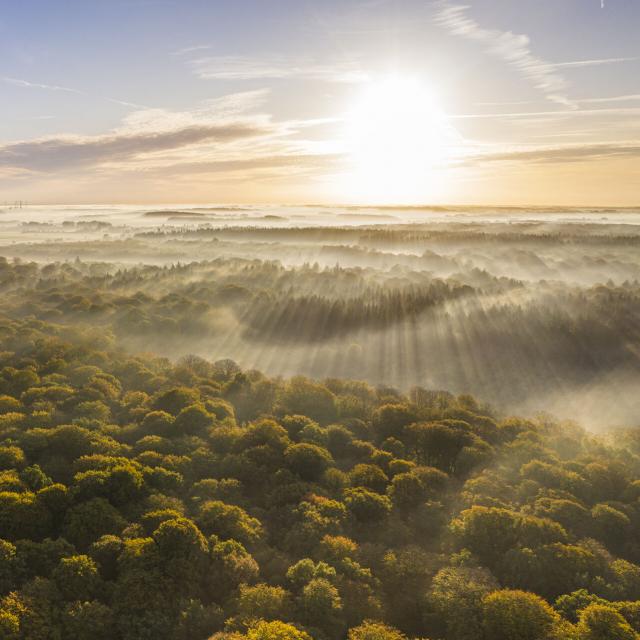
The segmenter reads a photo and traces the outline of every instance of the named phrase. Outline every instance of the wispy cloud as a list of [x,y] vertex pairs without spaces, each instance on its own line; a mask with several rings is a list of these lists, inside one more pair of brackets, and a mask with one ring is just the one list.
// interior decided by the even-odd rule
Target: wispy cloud
[[469,156],[464,162],[468,164],[480,164],[490,162],[516,162],[539,163],[559,163],[578,162],[609,159],[614,158],[640,158],[640,141],[624,141],[618,142],[591,144],[570,144],[559,146],[550,146],[510,150],[495,152],[481,153]]
[[618,57],[616,58],[605,58],[573,61],[554,63],[551,65],[555,68],[589,67],[606,65],[620,63],[637,61],[638,57]]
[[[241,158],[205,161],[189,163],[184,162],[171,167],[171,173],[176,174],[186,174],[191,176],[266,170],[270,171],[279,170],[289,170],[293,168],[316,169],[323,170],[340,166],[344,161],[344,156],[340,154],[320,153],[311,154],[305,153],[293,152],[285,154],[258,154]],[[160,175],[166,171],[166,167],[159,167],[152,171]]]
[[554,65],[533,54],[529,37],[525,34],[518,34],[508,31],[484,28],[468,15],[469,6],[450,3],[446,0],[435,3],[438,8],[435,18],[436,23],[448,30],[451,34],[479,42],[491,54],[501,59],[518,70],[552,101],[568,106],[574,106],[565,93],[566,81],[556,70]]
[[150,107],[136,103],[131,102],[117,99],[113,98],[105,98],[107,101],[123,106],[136,109],[146,109]]
[[121,131],[134,133],[142,131],[151,132],[163,131],[206,125],[213,123],[231,123],[239,121],[257,123],[262,126],[269,122],[269,117],[259,113],[269,93],[266,89],[225,94],[223,96],[203,101],[192,109],[181,111],[175,111],[158,108],[147,108],[134,111],[128,114],[123,120]]
[[196,76],[205,79],[233,80],[274,79],[290,79],[294,78],[342,82],[360,82],[367,78],[366,74],[353,62],[320,63],[312,60],[301,60],[293,61],[284,57],[266,56],[258,58],[235,56],[209,56],[191,60],[189,64]]
[[172,51],[170,55],[181,56],[198,51],[208,50],[211,49],[211,45],[204,44],[200,45],[195,45],[182,48]]
[[579,103],[592,104],[601,104],[623,102],[629,102],[640,101],[640,94],[628,94],[626,95],[614,96],[608,97],[592,98],[582,99],[578,101]]
[[62,86],[39,83],[32,82],[22,79],[4,76],[0,79],[5,83],[21,87],[33,89],[38,89],[63,92],[72,93],[82,95],[87,95],[83,92],[73,88]]
[[[69,93],[91,98],[96,97],[88,93],[79,89],[63,86],[34,82],[12,77],[2,76],[0,79],[4,83],[28,89],[35,89],[49,91]],[[99,96],[98,99],[108,101],[125,107],[139,109],[149,107],[132,102],[109,97],[105,97]]]
[[640,115],[640,107],[619,107],[617,108],[583,109],[577,108],[570,111],[559,110],[533,111],[486,113],[452,114],[448,117],[452,119],[498,119],[537,118],[564,118],[578,116],[584,116],[597,117],[615,115],[626,115],[635,116]]

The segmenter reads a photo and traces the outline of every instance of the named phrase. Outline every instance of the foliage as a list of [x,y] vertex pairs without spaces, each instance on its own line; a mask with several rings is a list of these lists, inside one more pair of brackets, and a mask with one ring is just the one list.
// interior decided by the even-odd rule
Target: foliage
[[0,534],[0,637],[12,640],[57,640],[64,637],[97,640],[205,640],[210,637],[261,640],[403,640],[410,637],[464,640],[633,639],[640,628],[640,549],[633,531],[640,525],[640,449],[636,431],[622,430],[599,437],[544,416],[531,420],[503,417],[470,397],[414,388],[409,395],[348,380],[272,379],[226,361],[212,364],[194,357],[175,363],[148,355],[132,356],[79,329],[72,337],[64,327],[25,318],[0,320]]

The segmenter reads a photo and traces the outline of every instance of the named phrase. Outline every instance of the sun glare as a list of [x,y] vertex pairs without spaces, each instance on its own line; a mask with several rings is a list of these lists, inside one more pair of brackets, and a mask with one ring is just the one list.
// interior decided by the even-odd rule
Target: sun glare
[[353,198],[379,203],[413,203],[430,198],[434,191],[436,181],[455,141],[453,131],[428,88],[416,79],[395,76],[368,85],[359,97],[347,116],[344,136],[353,169],[348,178],[347,189]]

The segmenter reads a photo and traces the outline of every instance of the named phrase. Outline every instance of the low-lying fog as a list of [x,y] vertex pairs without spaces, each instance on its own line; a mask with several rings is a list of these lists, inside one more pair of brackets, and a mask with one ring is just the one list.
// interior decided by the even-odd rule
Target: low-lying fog
[[3,314],[65,324],[78,323],[110,329],[117,344],[133,350],[153,351],[173,358],[192,353],[211,359],[228,358],[270,374],[353,377],[407,389],[414,385],[471,393],[509,412],[549,411],[594,427],[640,423],[640,217],[640,209],[558,209],[253,207],[183,206],[152,207],[0,207],[0,289]]

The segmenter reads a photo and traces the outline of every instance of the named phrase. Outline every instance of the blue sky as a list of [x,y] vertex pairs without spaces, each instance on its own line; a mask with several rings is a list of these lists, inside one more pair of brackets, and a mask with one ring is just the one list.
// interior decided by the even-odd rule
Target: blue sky
[[[423,170],[425,178],[408,190],[415,201],[540,203],[542,198],[562,204],[640,204],[640,121],[640,2],[633,0],[588,0],[346,1],[165,1],[159,0],[63,1],[1,1],[0,9],[0,201],[15,198],[54,202],[167,201],[329,202],[367,200],[366,187],[351,187],[355,155],[349,147],[348,115],[368,86],[383,83],[388,76],[408,78],[428,88],[452,132],[447,148]],[[400,185],[388,193],[401,199]],[[370,147],[382,156],[384,148]]]

